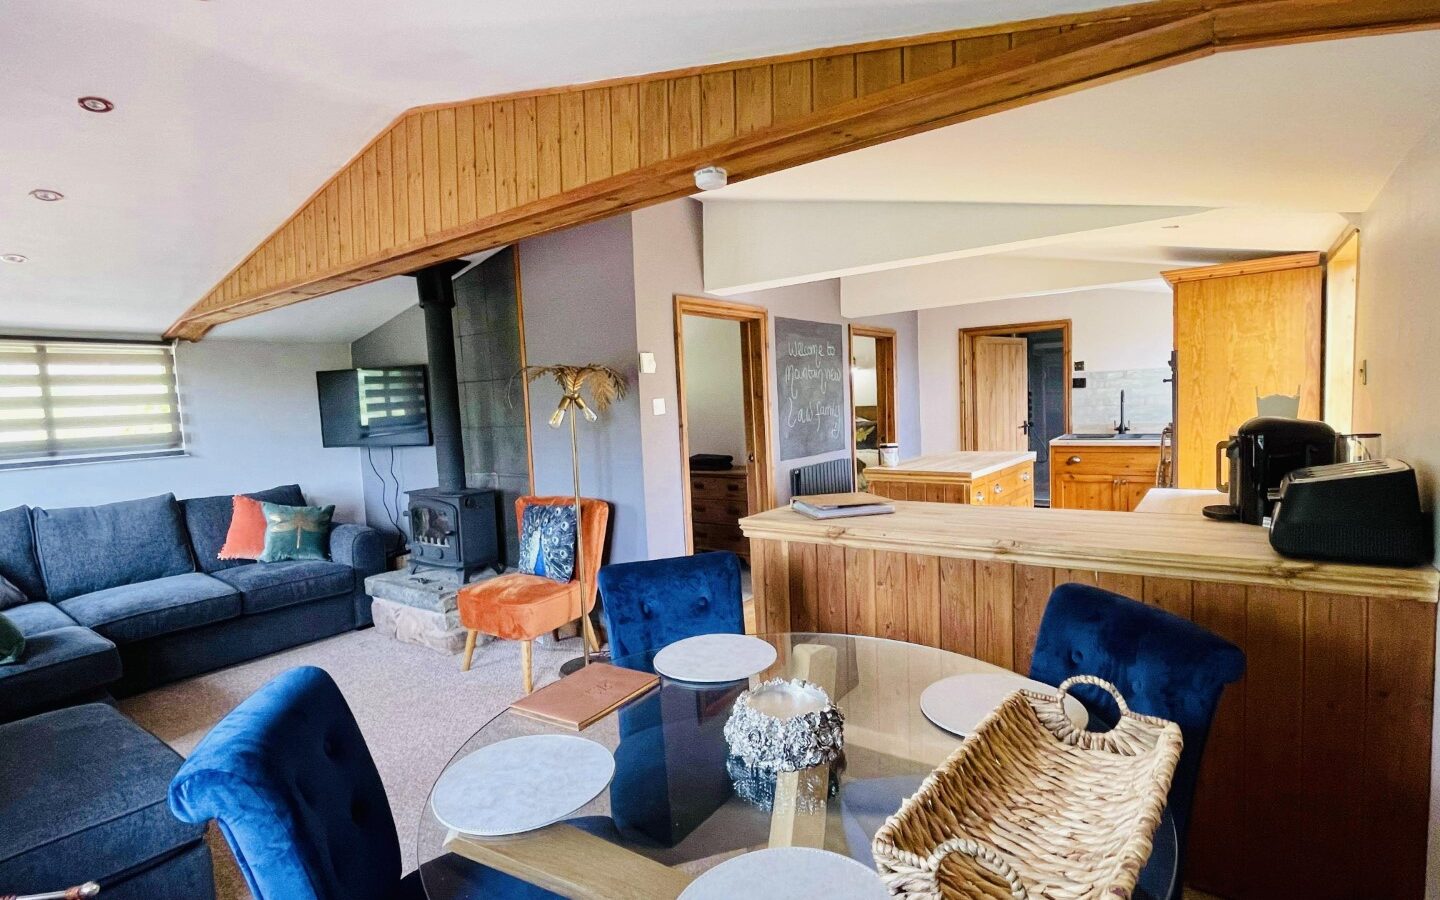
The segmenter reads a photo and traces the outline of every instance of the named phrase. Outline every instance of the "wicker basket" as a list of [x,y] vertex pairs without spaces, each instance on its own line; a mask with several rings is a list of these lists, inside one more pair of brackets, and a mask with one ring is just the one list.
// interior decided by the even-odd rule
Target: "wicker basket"
[[[877,869],[893,895],[922,900],[985,898],[1068,900],[1075,898],[1129,898],[1149,854],[1183,740],[1175,723],[1131,712],[1114,686],[1094,676],[1077,676],[1062,683],[1058,696],[1022,690],[1010,695],[883,825],[872,842]],[[1098,685],[1112,694],[1122,713],[1117,725],[1107,733],[1077,730],[1063,711],[1063,701],[1074,684]]]

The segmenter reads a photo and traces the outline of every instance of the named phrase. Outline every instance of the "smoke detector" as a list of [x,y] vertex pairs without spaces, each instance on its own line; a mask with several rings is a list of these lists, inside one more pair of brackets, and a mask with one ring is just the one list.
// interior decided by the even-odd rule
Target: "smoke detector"
[[695,170],[694,177],[696,187],[703,191],[717,190],[726,186],[728,182],[728,173],[726,169],[716,166],[708,166]]

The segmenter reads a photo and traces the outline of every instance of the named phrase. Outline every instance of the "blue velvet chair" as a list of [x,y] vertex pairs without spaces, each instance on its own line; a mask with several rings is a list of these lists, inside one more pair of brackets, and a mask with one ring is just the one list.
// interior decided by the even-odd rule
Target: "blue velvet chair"
[[[1038,633],[1030,671],[1033,679],[1056,686],[1073,674],[1095,675],[1116,685],[1134,711],[1177,722],[1182,731],[1184,744],[1168,796],[1168,808],[1176,827],[1182,876],[1185,844],[1196,782],[1210,725],[1224,687],[1244,675],[1245,659],[1241,649],[1203,628],[1161,609],[1091,586],[1070,583],[1057,587],[1050,596]],[[1111,698],[1098,688],[1082,684],[1074,694],[1100,723],[1113,724],[1120,715]]]
[[[169,806],[180,820],[198,824],[216,819],[256,900],[424,900],[419,871],[401,879],[399,846],[394,820],[377,770],[354,717],[334,681],[321,669],[305,666],[281,674],[243,702],[212,730],[178,771],[169,788]],[[430,862],[446,880],[464,879],[465,895],[480,898],[554,898],[554,894],[452,855]]]
[[608,565],[599,571],[598,583],[602,598],[612,659],[657,650],[682,638],[711,633],[744,634],[739,561],[735,554],[721,551],[665,559]]

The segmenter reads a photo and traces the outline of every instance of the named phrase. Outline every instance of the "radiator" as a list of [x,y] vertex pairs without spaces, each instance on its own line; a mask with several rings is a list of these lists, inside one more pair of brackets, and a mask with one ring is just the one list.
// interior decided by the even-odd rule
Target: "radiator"
[[800,496],[817,494],[847,492],[854,490],[854,468],[852,459],[847,457],[795,468],[790,473],[791,496]]

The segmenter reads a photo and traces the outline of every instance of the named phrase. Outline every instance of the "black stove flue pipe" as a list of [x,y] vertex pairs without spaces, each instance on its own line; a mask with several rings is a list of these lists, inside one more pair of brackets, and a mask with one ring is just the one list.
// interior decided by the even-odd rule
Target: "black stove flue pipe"
[[460,491],[466,488],[457,369],[454,340],[453,310],[456,305],[452,278],[469,264],[463,259],[433,265],[409,274],[416,279],[420,306],[424,312],[429,376],[429,409],[435,447],[439,489],[447,491]]

